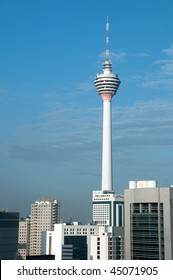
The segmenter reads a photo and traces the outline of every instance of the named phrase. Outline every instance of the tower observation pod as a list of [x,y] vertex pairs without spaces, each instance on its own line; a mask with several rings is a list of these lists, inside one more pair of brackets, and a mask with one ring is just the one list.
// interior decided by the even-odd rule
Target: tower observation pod
[[116,93],[120,84],[120,81],[117,74],[112,73],[112,64],[109,58],[109,23],[107,17],[106,28],[106,59],[103,65],[103,74],[97,74],[96,79],[95,77],[94,83],[98,92],[101,96],[103,100],[103,132],[102,155],[102,191],[113,192],[113,187],[112,164],[112,119],[111,104],[112,98]]

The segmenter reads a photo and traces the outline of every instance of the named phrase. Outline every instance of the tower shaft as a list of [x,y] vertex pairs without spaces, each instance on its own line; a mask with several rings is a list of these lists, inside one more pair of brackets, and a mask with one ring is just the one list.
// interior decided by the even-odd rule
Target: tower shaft
[[112,179],[113,178],[112,173],[112,137],[111,110],[111,101],[110,99],[106,100],[103,99],[103,134],[102,153],[102,191],[111,191],[113,190],[113,186]]

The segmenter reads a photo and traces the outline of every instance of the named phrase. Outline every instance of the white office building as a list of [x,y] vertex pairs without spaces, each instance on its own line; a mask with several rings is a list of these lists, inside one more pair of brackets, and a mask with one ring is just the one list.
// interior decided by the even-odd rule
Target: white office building
[[55,255],[55,260],[68,260],[72,259],[81,260],[98,260],[119,259],[123,259],[124,255],[124,250],[123,246],[124,242],[123,237],[123,227],[104,227],[93,225],[81,225],[77,223],[74,223],[70,225],[64,224],[55,224],[54,231],[43,232],[43,238],[42,255]]
[[93,196],[92,200],[93,208],[93,212],[92,210],[93,215],[92,220],[93,218],[93,223],[100,226],[112,226],[123,227],[124,225],[124,199],[122,195],[115,194],[112,190],[112,192],[108,191],[93,191]]

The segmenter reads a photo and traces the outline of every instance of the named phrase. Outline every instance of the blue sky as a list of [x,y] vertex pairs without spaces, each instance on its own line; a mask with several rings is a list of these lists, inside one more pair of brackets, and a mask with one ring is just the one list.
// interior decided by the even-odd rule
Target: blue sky
[[102,64],[105,59],[105,29],[106,17],[109,16],[110,30],[110,57],[113,64],[113,72],[118,73],[121,83],[117,95],[113,98],[112,109],[113,136],[113,172],[114,190],[118,193],[123,193],[124,189],[128,187],[128,180],[157,180],[160,187],[173,184],[173,38],[173,0],[125,0],[119,1],[113,0],[101,1],[95,0],[89,1],[69,0],[65,1],[51,0],[1,0],[0,5],[0,127],[1,131],[0,144],[0,185],[1,189],[0,208],[6,208],[10,211],[20,211],[22,216],[30,215],[30,205],[39,198],[45,196],[52,197],[61,200],[61,216],[66,219],[71,217],[75,220],[88,221],[91,216],[91,205],[92,191],[101,189],[102,106],[102,101],[94,87],[93,81],[96,74],[102,72]]

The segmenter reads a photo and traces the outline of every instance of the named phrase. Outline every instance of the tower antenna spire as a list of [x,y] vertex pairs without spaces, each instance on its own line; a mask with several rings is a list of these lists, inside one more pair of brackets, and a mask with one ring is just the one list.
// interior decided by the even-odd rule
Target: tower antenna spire
[[106,28],[106,61],[109,61],[109,19],[107,15]]

